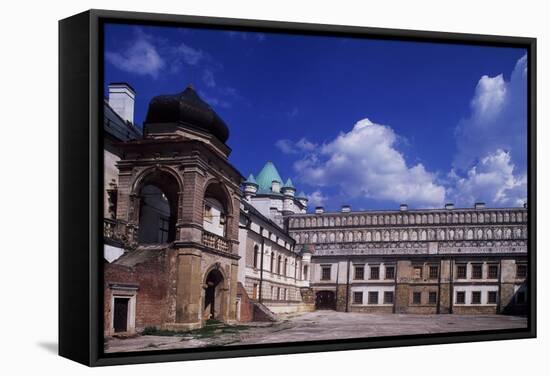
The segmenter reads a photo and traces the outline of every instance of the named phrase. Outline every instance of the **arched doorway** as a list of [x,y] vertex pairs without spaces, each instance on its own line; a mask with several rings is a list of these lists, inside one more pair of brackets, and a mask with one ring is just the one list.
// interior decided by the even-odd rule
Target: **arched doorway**
[[164,244],[174,241],[176,233],[175,226],[177,219],[177,194],[179,190],[179,185],[175,178],[166,172],[160,171],[155,171],[147,176],[141,183],[141,187],[139,190],[139,219],[138,242],[141,244]]
[[224,279],[222,274],[219,270],[215,269],[208,273],[206,280],[205,294],[203,311],[205,319],[210,319],[223,320],[223,308],[224,288],[223,283]]
[[320,291],[316,293],[316,297],[315,304],[316,309],[330,309],[332,310],[336,309],[336,304],[335,295],[334,291]]

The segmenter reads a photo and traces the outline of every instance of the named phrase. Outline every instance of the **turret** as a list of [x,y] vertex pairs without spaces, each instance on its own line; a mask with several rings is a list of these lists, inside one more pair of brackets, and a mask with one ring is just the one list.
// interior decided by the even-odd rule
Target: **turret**
[[245,199],[249,202],[250,202],[251,197],[255,196],[257,192],[258,189],[258,185],[253,175],[251,173],[243,184],[244,190]]

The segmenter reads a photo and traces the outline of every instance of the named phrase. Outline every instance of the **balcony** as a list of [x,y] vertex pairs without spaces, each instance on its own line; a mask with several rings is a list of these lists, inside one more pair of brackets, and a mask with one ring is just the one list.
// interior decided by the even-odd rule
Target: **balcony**
[[226,239],[222,237],[207,231],[203,231],[202,238],[202,244],[210,248],[223,252],[229,252],[229,244]]
[[116,221],[112,219],[104,218],[103,225],[103,237],[106,239],[115,239],[115,233]]

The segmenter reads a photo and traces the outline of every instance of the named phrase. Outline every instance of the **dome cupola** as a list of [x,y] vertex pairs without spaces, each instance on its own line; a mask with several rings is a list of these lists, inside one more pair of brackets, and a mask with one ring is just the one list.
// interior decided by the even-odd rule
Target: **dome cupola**
[[210,106],[209,104],[202,100],[192,86],[188,86],[183,92],[177,94],[156,96],[150,101],[145,122],[149,128],[153,128],[154,124],[171,123],[176,123],[185,125],[208,133],[213,135],[219,140],[225,144],[229,136],[229,129],[225,123]]

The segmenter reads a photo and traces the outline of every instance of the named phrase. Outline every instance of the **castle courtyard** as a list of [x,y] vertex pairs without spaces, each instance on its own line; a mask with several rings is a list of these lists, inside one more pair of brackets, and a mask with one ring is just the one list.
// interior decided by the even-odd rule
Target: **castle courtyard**
[[317,311],[300,314],[281,316],[278,322],[270,323],[251,323],[232,325],[214,322],[199,330],[177,333],[171,332],[151,331],[151,335],[138,335],[127,338],[110,338],[106,340],[105,352],[121,352],[177,349],[218,346],[271,343],[284,343],[298,341],[330,340],[352,338],[369,338],[373,337],[454,332],[527,328],[527,318],[520,316],[496,315],[469,315],[447,314],[432,315],[418,314],[383,314],[347,313],[328,310],[317,310]]

